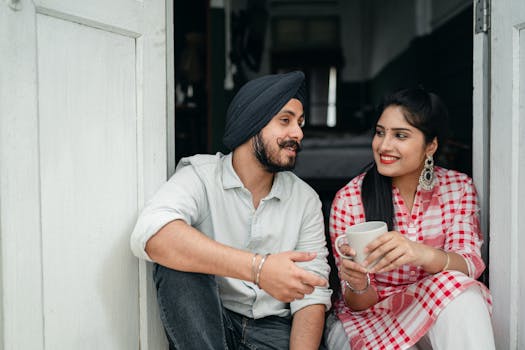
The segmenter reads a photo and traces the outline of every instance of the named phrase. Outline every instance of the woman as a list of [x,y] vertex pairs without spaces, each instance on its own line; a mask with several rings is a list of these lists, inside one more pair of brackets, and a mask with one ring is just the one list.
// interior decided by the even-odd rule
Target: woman
[[[369,170],[353,179],[337,193],[332,205],[329,225],[332,246],[338,236],[343,235],[346,227],[365,221],[379,220],[387,222],[389,231],[367,245],[368,258],[360,265],[348,259],[342,259],[333,248],[341,282],[341,295],[334,305],[334,313],[327,320],[326,341],[329,349],[427,349],[495,349],[490,317],[491,299],[488,289],[476,280],[485,268],[480,252],[482,237],[479,226],[477,195],[472,180],[465,174],[435,166],[433,162],[447,119],[447,110],[438,96],[417,88],[399,91],[385,99],[372,142],[374,161]],[[346,244],[341,249],[345,255],[355,255],[354,251]],[[368,270],[367,266],[382,255],[380,261]]]

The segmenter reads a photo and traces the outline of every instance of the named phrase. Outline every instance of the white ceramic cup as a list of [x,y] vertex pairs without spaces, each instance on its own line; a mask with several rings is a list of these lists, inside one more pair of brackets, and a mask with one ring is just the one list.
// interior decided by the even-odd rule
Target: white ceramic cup
[[[386,223],[382,221],[370,221],[346,227],[345,235],[338,236],[335,242],[335,249],[342,258],[353,260],[361,265],[368,255],[364,253],[364,248],[375,239],[388,231]],[[348,244],[355,250],[356,254],[354,257],[342,254],[339,246],[344,243]],[[366,268],[371,268],[382,258],[380,257],[373,262]],[[346,242],[340,243],[343,238]]]

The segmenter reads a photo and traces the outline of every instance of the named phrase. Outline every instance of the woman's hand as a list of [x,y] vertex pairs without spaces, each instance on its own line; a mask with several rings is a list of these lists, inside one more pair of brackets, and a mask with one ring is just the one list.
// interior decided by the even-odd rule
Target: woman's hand
[[[348,282],[353,288],[357,290],[361,290],[367,287],[367,269],[350,259],[342,258],[340,270],[341,274],[340,278]],[[355,251],[347,244],[343,244],[340,248],[342,252],[346,255],[351,256],[355,256]]]
[[406,264],[410,265],[419,266],[428,263],[428,258],[433,258],[435,254],[426,254],[431,250],[437,250],[423,244],[411,241],[397,231],[391,231],[379,237],[368,245],[365,249],[365,253],[370,253],[362,265],[366,267],[378,258],[382,258],[378,262],[370,271],[372,273],[378,273],[387,272]]

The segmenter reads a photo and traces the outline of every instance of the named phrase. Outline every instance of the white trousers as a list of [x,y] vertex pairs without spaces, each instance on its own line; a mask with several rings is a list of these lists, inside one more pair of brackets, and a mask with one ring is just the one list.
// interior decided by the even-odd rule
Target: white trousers
[[[436,321],[432,326],[424,337],[415,345],[409,348],[409,350],[443,350],[458,349],[467,350],[471,349],[480,350],[494,350],[495,346],[491,321],[486,304],[478,286],[473,286],[467,289],[447,305],[441,312]],[[335,316],[331,315],[327,321],[325,335],[325,339],[328,350],[351,350],[348,338],[340,321]]]

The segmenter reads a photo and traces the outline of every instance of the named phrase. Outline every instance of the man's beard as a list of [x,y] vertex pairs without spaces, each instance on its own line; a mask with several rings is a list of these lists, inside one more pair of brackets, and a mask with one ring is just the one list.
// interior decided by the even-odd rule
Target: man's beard
[[[293,170],[295,166],[296,157],[290,158],[289,162],[285,164],[277,163],[277,161],[272,160],[268,145],[264,141],[262,137],[261,132],[260,132],[254,136],[254,141],[253,146],[256,157],[264,168],[268,172],[274,173]],[[289,147],[293,147],[297,154],[301,151],[302,147],[300,143],[294,140],[284,140],[278,139],[277,142],[279,149],[275,152],[278,157],[278,151],[284,148]]]

